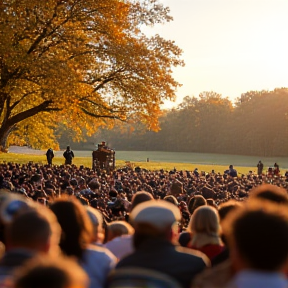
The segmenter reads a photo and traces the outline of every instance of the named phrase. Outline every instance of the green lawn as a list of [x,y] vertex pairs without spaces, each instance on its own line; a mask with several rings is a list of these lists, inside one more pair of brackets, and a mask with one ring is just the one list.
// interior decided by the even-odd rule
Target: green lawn
[[[191,157],[187,158],[188,153],[184,153],[186,158],[186,162],[182,162],[180,157],[176,157],[178,153],[157,152],[158,158],[162,159],[159,161],[154,160],[156,154],[152,155],[153,153],[145,151],[139,152],[134,151],[129,153],[124,151],[125,152],[116,152],[116,167],[122,167],[126,165],[126,160],[122,159],[131,159],[128,164],[134,167],[138,166],[150,170],[158,170],[162,169],[167,170],[172,170],[174,167],[178,170],[185,170],[192,171],[197,167],[199,171],[209,172],[213,169],[217,172],[221,173],[228,168],[228,164],[222,164],[224,160],[228,163],[233,163],[231,159],[218,160],[219,164],[216,163],[217,159],[212,159],[211,164],[206,163],[208,158],[207,159],[201,158],[198,163],[194,163],[196,159],[192,157],[195,153],[190,153]],[[0,153],[0,162],[12,162],[22,164],[31,161],[35,163],[46,164],[46,158],[43,151],[43,155],[30,155],[26,154],[4,153]],[[91,153],[86,151],[86,157],[79,157],[76,155],[82,154],[78,151],[75,151],[75,156],[73,163],[78,166],[83,165],[86,167],[91,167],[92,161]],[[254,171],[256,170],[255,166],[239,166],[235,165],[235,167],[239,173],[246,174],[251,170]],[[55,158],[53,160],[53,165],[59,165],[64,164],[64,158],[60,155],[64,152],[58,151]],[[136,159],[136,153],[138,156],[138,161],[133,161],[132,159]],[[187,162],[190,158],[193,163]],[[147,158],[149,158],[150,162],[146,162]],[[130,156],[134,154],[134,158]],[[175,162],[170,162],[174,159]],[[166,156],[170,155],[170,157]]]

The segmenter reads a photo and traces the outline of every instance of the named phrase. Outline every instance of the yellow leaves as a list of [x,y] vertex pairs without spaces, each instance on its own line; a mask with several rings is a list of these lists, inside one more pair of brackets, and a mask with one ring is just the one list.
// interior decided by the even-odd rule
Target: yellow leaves
[[[172,78],[172,66],[182,66],[181,51],[172,41],[165,40],[158,35],[150,38],[141,33],[141,25],[169,21],[168,9],[154,0],[136,1],[109,0],[63,1],[49,0],[45,1],[31,0],[20,0],[15,2],[7,1],[7,10],[0,9],[0,32],[5,40],[0,42],[0,55],[4,55],[5,76],[0,69],[1,80],[6,77],[10,80],[0,87],[0,93],[5,93],[11,97],[11,105],[19,103],[12,108],[11,116],[40,105],[45,101],[50,101],[49,107],[44,108],[49,112],[57,108],[57,113],[48,114],[47,120],[60,123],[73,128],[79,140],[83,133],[90,134],[103,126],[112,127],[117,120],[126,121],[132,118],[142,120],[148,128],[154,130],[158,129],[158,118],[161,114],[160,105],[164,99],[174,99],[176,89],[181,85]],[[43,129],[44,118],[33,116]],[[31,136],[29,140],[41,145],[37,139]],[[26,120],[22,119],[18,126],[24,126]]]
[[14,132],[9,137],[8,141],[10,145],[23,145],[30,144],[33,148],[40,149],[44,149],[48,147],[52,147],[55,149],[60,149],[56,139],[54,135],[54,128],[56,127],[56,123],[51,122],[51,120],[47,118],[45,114],[39,114],[33,118],[29,118],[23,121],[19,124]]

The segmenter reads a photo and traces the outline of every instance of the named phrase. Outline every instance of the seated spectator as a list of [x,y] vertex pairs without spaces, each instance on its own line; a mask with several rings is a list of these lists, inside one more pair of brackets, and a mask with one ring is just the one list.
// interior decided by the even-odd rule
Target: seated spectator
[[55,221],[55,217],[45,206],[38,210],[30,208],[31,209],[18,214],[12,220],[5,228],[5,237],[6,251],[0,262],[0,284],[7,282],[7,278],[13,280],[13,274],[16,268],[21,267],[25,262],[39,254],[50,253],[55,256],[58,252],[57,247],[60,237],[60,229],[59,224]]
[[177,197],[175,197],[172,195],[169,195],[165,196],[163,200],[167,201],[175,205],[176,206],[180,205],[179,204],[176,198]]
[[100,211],[97,210],[97,209],[90,206],[85,206],[87,212],[90,220],[92,224],[93,229],[91,243],[92,244],[100,246],[102,246],[104,240],[105,234],[103,227],[104,220],[103,222],[103,216]]
[[194,251],[181,247],[177,247],[172,243],[175,236],[178,238],[178,222],[181,218],[180,210],[175,205],[163,200],[149,201],[138,205],[131,213],[131,222],[135,230],[134,241],[135,251],[131,254],[124,258],[117,264],[116,269],[132,267],[137,267],[151,270],[155,270],[162,273],[167,274],[175,279],[184,287],[189,287],[190,283],[194,276],[202,271],[206,266],[210,264],[208,259],[200,252]]
[[106,279],[110,271],[116,264],[116,258],[111,257],[110,253],[108,254],[106,249],[95,245],[91,246],[89,245],[92,239],[93,231],[92,223],[90,221],[84,206],[76,199],[72,197],[68,198],[57,199],[50,207],[56,216],[62,229],[63,237],[61,236],[60,247],[64,255],[69,256],[73,256],[80,263],[82,268],[85,270],[89,277],[90,283],[90,288],[99,287],[104,287]]
[[[8,191],[0,189],[0,194],[2,199],[0,205],[0,223],[5,226],[11,223],[13,219],[14,218],[19,214],[31,210],[31,205],[29,205],[34,203],[31,201],[26,201],[29,200],[25,198],[21,196],[22,197],[11,197],[11,194],[6,192]],[[0,240],[3,240],[2,236]]]
[[74,261],[70,259],[60,258],[61,257],[54,258],[41,256],[29,261],[22,267],[16,271],[14,288],[75,288],[73,287],[82,288],[89,288],[88,282],[89,284],[88,278],[86,274],[78,264]]
[[224,220],[229,213],[242,206],[242,203],[234,200],[229,200],[229,201],[222,203],[219,205],[218,212],[220,219],[220,223]]
[[[226,219],[227,215],[236,211],[242,207],[242,203],[234,200],[230,200],[226,202],[219,205],[218,213],[220,218],[220,225]],[[225,245],[224,250],[213,258],[211,262],[213,267],[214,266],[217,265],[229,259],[229,250],[226,244],[226,240],[224,235],[222,234],[221,236],[222,240]]]
[[107,225],[107,242],[108,242],[114,239],[114,238],[119,237],[123,235],[132,235],[134,234],[134,230],[132,226],[128,223],[124,221],[113,221]]
[[[226,230],[230,231],[232,223],[233,215],[239,213],[248,205],[256,205],[262,209],[267,205],[279,205],[278,211],[284,210],[282,211],[287,211],[286,200],[287,202],[287,192],[279,187],[265,184],[257,187],[252,191],[250,196],[244,207],[241,203],[234,201],[229,201],[220,205],[219,208],[219,213],[221,220],[221,225],[223,228],[225,243],[226,241]],[[232,265],[231,260],[223,257],[228,260],[222,262],[222,259],[220,259],[221,263],[217,265],[211,269],[207,269],[196,277],[191,288],[221,288],[226,287],[231,280],[235,273],[235,269]],[[216,263],[217,258],[221,256],[221,254],[225,254],[228,250],[224,250],[224,251],[213,259],[212,264]],[[268,257],[266,259],[262,261],[268,261]],[[269,249],[274,250],[270,247]],[[249,234],[246,236],[249,237]]]
[[191,231],[192,237],[190,245],[188,247],[198,250],[206,254],[209,258],[211,260],[217,255],[223,251],[224,247],[223,243],[220,236],[220,229],[219,216],[217,211],[214,207],[210,206],[201,206],[196,209],[191,217],[190,222],[188,228]]
[[176,197],[181,194],[183,194],[183,183],[180,182],[180,181],[176,179],[176,180],[173,181],[170,189],[170,194]]
[[100,192],[99,193],[100,183],[96,180],[98,179],[93,178],[95,179],[92,179],[88,184],[88,186],[93,193],[99,194]]
[[265,204],[260,202],[249,206],[245,209],[231,216],[227,224],[226,236],[229,244],[231,258],[232,264],[236,272],[236,274],[227,287],[247,288],[251,287],[256,288],[288,287],[288,282],[286,276],[283,272],[287,267],[288,249],[288,216],[287,207],[279,207],[279,205],[274,205],[270,203]]
[[133,195],[131,203],[130,211],[132,211],[137,205],[146,201],[149,201],[154,199],[152,195],[148,192],[144,191],[138,191]]
[[217,206],[214,199],[210,198],[208,198],[207,200],[206,198],[207,204],[207,205],[211,206],[217,209],[219,208]]
[[[134,249],[132,241],[132,235],[130,234],[126,234],[128,235],[123,235],[119,237],[117,237],[110,241],[105,244],[105,247],[111,251],[118,259],[121,259],[127,255],[128,255],[134,251]],[[130,209],[130,213],[141,203],[154,200],[152,195],[148,192],[144,191],[138,191],[133,195],[131,204]]]
[[188,247],[188,246],[191,241],[191,237],[192,239],[191,233],[188,231],[184,231],[180,233],[178,240],[179,244],[183,247]]
[[190,213],[188,209],[188,207],[185,201],[181,201],[178,206],[180,210],[181,214],[181,219],[180,231],[178,232],[182,232],[186,230],[191,217]]
[[[207,269],[195,277],[192,284],[191,288],[221,288],[225,287],[232,277],[234,272],[229,257],[229,250],[226,244],[225,238],[222,234],[222,239],[225,244],[225,249],[220,253],[212,259],[211,263],[213,267],[211,269]],[[226,217],[243,207],[240,202],[237,202],[233,200],[229,200],[228,202],[222,203],[219,207],[220,224],[225,221]]]
[[207,202],[205,198],[201,195],[196,195],[194,196],[189,200],[188,205],[188,209],[191,215],[193,214],[194,210],[201,206],[207,205]]
[[211,203],[211,199],[213,203],[213,200],[216,196],[215,192],[211,186],[207,184],[206,184],[201,188],[200,192],[201,190],[201,195],[206,199],[207,203],[207,205],[211,205],[212,207]]
[[249,199],[253,199],[255,198],[269,201],[280,204],[288,204],[288,195],[286,190],[277,186],[269,184],[265,184],[257,187],[251,190],[249,197]]

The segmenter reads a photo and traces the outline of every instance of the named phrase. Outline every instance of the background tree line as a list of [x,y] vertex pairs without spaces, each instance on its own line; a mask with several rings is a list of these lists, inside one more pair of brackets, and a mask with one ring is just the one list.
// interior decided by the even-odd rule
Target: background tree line
[[[93,149],[95,144],[103,140],[107,142],[109,146],[119,150],[139,150],[185,152],[197,152],[267,156],[288,156],[288,88],[279,88],[272,91],[251,91],[243,94],[233,103],[228,99],[214,92],[203,92],[197,97],[186,96],[176,108],[164,111],[159,120],[161,130],[157,132],[150,131],[141,123],[115,123],[113,130],[101,129],[91,137],[86,137],[85,142],[73,143],[73,149]],[[72,144],[72,137],[71,132],[58,129],[59,140],[60,146],[64,147],[68,143]]]

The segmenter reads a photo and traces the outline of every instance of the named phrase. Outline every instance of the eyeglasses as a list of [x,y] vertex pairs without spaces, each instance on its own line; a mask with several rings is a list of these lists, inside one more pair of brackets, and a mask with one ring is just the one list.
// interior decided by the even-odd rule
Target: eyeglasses
[[45,198],[37,198],[37,202],[39,202],[41,204],[46,205],[47,201]]

